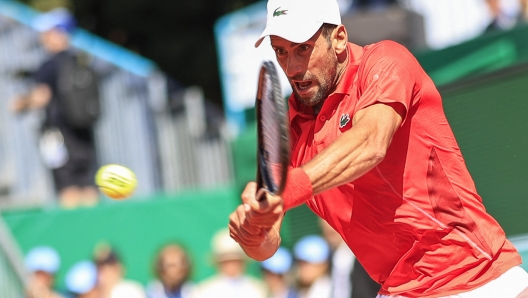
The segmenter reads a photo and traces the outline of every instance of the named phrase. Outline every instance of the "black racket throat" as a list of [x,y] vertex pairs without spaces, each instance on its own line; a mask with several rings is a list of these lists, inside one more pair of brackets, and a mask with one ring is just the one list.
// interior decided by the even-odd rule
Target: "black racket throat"
[[257,183],[258,189],[265,188],[269,193],[280,196],[286,184],[287,171],[290,159],[289,129],[287,113],[287,105],[286,100],[282,97],[282,93],[279,80],[275,66],[271,61],[265,61],[262,65],[259,76],[258,87],[256,102],[258,143],[257,150],[258,165],[257,178]]

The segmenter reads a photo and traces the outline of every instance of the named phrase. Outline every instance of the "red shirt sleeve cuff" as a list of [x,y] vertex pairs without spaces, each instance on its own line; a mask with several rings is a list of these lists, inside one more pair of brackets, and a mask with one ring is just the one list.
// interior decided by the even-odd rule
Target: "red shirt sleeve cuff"
[[294,168],[288,172],[285,188],[282,194],[282,197],[284,201],[284,211],[288,211],[288,210],[303,204],[308,200],[312,198],[312,194],[313,190],[311,182],[308,176],[304,170],[300,168]]

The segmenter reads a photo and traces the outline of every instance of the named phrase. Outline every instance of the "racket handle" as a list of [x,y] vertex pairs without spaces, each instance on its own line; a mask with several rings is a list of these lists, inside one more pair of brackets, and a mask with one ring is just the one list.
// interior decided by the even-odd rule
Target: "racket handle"
[[268,189],[263,187],[264,188],[259,188],[256,194],[256,200],[260,202],[266,199],[266,194],[269,193]]

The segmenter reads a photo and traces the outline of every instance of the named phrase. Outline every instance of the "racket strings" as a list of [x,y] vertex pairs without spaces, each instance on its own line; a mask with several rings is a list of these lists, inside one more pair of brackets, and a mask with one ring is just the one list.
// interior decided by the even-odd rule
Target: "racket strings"
[[261,108],[262,141],[261,156],[265,164],[264,179],[270,191],[274,192],[277,191],[281,183],[283,171],[283,166],[281,160],[281,134],[280,125],[281,125],[275,101],[274,87],[270,75],[266,73],[262,91]]

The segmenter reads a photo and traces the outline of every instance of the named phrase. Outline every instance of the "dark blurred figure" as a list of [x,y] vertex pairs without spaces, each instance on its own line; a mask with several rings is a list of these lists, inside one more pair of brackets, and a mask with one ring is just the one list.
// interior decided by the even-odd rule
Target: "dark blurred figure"
[[485,30],[485,33],[499,31],[508,30],[514,27],[516,23],[516,19],[514,15],[512,15],[504,10],[501,5],[500,0],[485,0],[487,6],[491,16],[491,21]]
[[384,8],[391,5],[395,5],[398,4],[398,0],[353,0],[352,3],[352,7],[358,9],[379,9]]
[[99,298],[100,296],[98,292],[97,285],[97,271],[96,267],[94,263],[90,261],[81,261],[74,264],[69,270],[66,275],[65,282],[66,287],[70,294],[72,298]]
[[528,0],[519,0],[520,9],[518,15],[517,20],[517,24],[524,24],[528,23]]
[[47,246],[38,246],[29,251],[25,259],[26,268],[31,272],[29,283],[26,290],[26,298],[63,298],[65,297],[54,290],[55,276],[60,267],[60,257],[56,250]]
[[[76,28],[75,18],[64,8],[58,8],[38,17],[34,26],[41,32],[40,39],[42,46],[50,55],[34,74],[35,87],[28,94],[17,97],[13,102],[11,108],[15,113],[33,109],[45,109],[45,117],[41,128],[40,149],[44,164],[52,170],[53,178],[60,205],[65,208],[74,208],[80,206],[91,206],[97,203],[99,195],[93,181],[96,168],[96,155],[92,125],[74,123],[70,118],[80,119],[84,115],[71,112],[93,110],[94,115],[99,106],[88,107],[84,110],[84,105],[72,105],[66,99],[65,85],[69,91],[78,92],[70,86],[81,86],[87,90],[95,90],[96,78],[84,74],[81,81],[78,76],[62,75],[72,63],[74,55],[70,45],[70,35]],[[80,95],[76,93],[78,99],[87,94]],[[73,107],[73,110],[65,107]]]
[[290,276],[290,272],[293,262],[291,253],[285,247],[279,247],[273,256],[265,261],[261,262],[262,274],[265,283],[266,283],[268,290],[267,298],[299,298],[298,294],[294,286],[292,286],[292,277]]
[[98,298],[146,298],[145,292],[141,284],[135,281],[127,280],[124,278],[125,274],[125,269],[117,252],[117,251],[107,244],[97,245],[95,252],[94,259],[97,269],[97,285],[100,297]]
[[248,259],[244,252],[238,243],[230,237],[228,229],[220,229],[212,238],[212,245],[213,261],[217,271],[215,275],[204,280],[198,284],[192,294],[192,298],[265,298],[265,286],[263,282],[249,275],[246,270]]
[[340,10],[342,14],[361,12],[368,11],[378,11],[394,5],[398,5],[398,0],[337,0]]
[[332,296],[332,298],[351,298],[376,297],[380,287],[368,274],[363,267],[357,260],[354,255],[341,237],[338,232],[333,229],[325,220],[320,219],[319,222],[323,236],[329,244],[332,252],[331,259]]
[[154,263],[154,270],[157,280],[150,282],[147,288],[147,298],[188,298],[190,297],[193,286],[189,279],[191,271],[191,261],[187,252],[182,246],[175,243],[164,245],[157,254]]
[[330,267],[330,247],[323,237],[316,235],[308,235],[298,240],[294,246],[293,252],[297,268],[297,285],[300,298],[331,298],[332,284],[329,271]]

